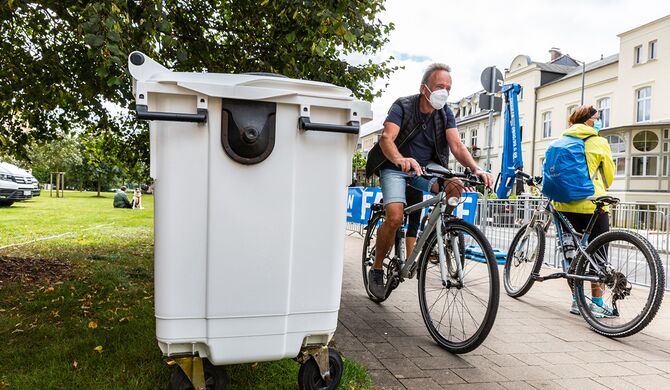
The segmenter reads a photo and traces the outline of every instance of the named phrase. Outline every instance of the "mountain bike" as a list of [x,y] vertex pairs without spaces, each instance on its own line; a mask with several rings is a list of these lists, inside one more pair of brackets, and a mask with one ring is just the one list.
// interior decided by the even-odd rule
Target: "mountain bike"
[[[418,272],[418,296],[422,317],[432,338],[443,348],[453,353],[465,353],[473,350],[483,342],[493,326],[499,303],[499,276],[494,254],[489,242],[477,227],[451,214],[452,209],[459,204],[459,198],[453,197],[447,199],[445,189],[441,188],[440,192],[430,199],[404,209],[405,223],[411,213],[420,212],[424,207],[434,206],[411,254],[407,257],[405,250],[406,231],[403,223],[396,233],[394,244],[384,258],[383,264],[386,292],[382,300],[371,293],[368,286],[368,273],[374,262],[377,230],[385,218],[383,203],[372,204],[372,212],[366,228],[362,257],[362,269],[364,286],[370,299],[378,303],[383,302],[400,283],[415,276]],[[481,184],[480,180],[468,170],[460,173],[441,167],[424,167],[424,176],[441,180],[458,178],[467,186]]]
[[[663,266],[657,251],[647,239],[634,232],[626,230],[611,230],[596,237],[589,244],[589,237],[599,215],[606,213],[605,205],[616,205],[620,200],[610,196],[588,197],[597,206],[583,234],[577,233],[568,220],[548,200],[543,209],[535,209],[529,222],[520,228],[511,243],[504,268],[504,286],[508,295],[517,299],[527,293],[535,282],[542,282],[549,279],[566,278],[574,294],[577,305],[582,316],[593,330],[600,334],[611,337],[625,337],[637,333],[650,323],[658,311],[664,296],[665,276]],[[552,223],[555,227],[563,271],[541,276],[540,272],[543,262],[547,232]],[[527,185],[538,188],[541,183],[541,177],[532,177],[518,170],[516,176],[522,178]],[[594,310],[594,292],[602,294],[603,304],[599,306],[601,310]],[[590,288],[584,286],[587,281],[591,283]],[[544,222],[543,215],[550,217]]]

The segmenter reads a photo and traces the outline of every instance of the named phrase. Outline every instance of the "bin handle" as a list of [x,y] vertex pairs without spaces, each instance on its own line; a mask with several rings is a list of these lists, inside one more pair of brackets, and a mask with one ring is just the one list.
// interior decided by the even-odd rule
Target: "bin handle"
[[308,130],[330,132],[342,133],[351,134],[359,134],[360,128],[360,122],[356,121],[350,121],[345,125],[339,125],[320,123],[311,123],[310,118],[302,116],[299,119],[299,128],[303,130]]
[[136,106],[137,119],[150,120],[175,121],[182,122],[193,122],[202,123],[207,122],[208,110],[203,108],[198,108],[196,114],[165,112],[156,112],[148,111],[148,105],[137,105]]

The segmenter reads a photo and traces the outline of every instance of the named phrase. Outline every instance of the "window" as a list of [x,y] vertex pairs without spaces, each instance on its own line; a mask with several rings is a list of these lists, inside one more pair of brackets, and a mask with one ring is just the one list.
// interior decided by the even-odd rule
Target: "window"
[[552,112],[546,112],[542,114],[543,122],[543,138],[547,138],[551,137],[551,126]]
[[657,41],[655,40],[650,42],[649,43],[648,52],[649,60],[655,60],[657,57]]
[[636,118],[637,122],[643,122],[651,120],[650,114],[651,104],[651,87],[644,87],[636,91],[637,110],[637,114]]
[[662,130],[663,134],[663,138],[664,140],[669,139],[670,139],[670,129],[666,129],[668,128]]
[[668,164],[669,166],[668,160],[668,156],[663,156],[662,171],[662,175],[664,176],[668,176]]
[[460,131],[462,132],[459,132],[460,139],[463,144],[465,144],[465,142],[466,136],[465,131]]
[[623,138],[617,135],[609,135],[604,137],[608,142],[610,146],[613,156],[613,160],[615,167],[615,176],[625,176],[626,170],[626,158],[623,154],[625,153],[626,149],[625,144]]
[[614,135],[609,135],[604,137],[607,140],[610,145],[611,150],[613,154],[620,153],[624,153],[625,151],[625,146],[624,141],[620,136]]
[[615,176],[625,176],[626,174],[625,167],[626,169],[626,158],[622,156],[618,157],[613,157],[613,161],[615,166]]
[[607,98],[603,98],[599,100],[598,99],[597,105],[600,112],[600,116],[602,123],[603,128],[606,128],[610,126],[610,99],[608,96]]
[[670,142],[665,142],[664,141],[662,150],[665,154],[666,153],[670,151]]
[[633,156],[632,159],[632,176],[656,176],[658,173],[657,168],[658,156]]
[[633,145],[636,150],[643,152],[648,152],[654,149],[658,146],[659,142],[658,136],[654,132],[650,131],[641,131],[636,134],[633,139]]
[[477,140],[478,136],[478,132],[477,128],[473,128],[470,133],[471,142],[470,143],[471,146],[475,146],[478,144]]
[[640,45],[641,46],[636,46],[634,49],[634,64],[640,64],[642,60],[642,46]]

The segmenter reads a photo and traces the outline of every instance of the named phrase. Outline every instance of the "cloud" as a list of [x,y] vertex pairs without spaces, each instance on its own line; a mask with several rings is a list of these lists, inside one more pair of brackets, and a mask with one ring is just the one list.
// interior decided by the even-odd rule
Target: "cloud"
[[399,53],[394,54],[394,57],[400,61],[408,61],[420,63],[423,63],[431,61],[431,57],[421,55],[417,55],[406,53],[401,52]]

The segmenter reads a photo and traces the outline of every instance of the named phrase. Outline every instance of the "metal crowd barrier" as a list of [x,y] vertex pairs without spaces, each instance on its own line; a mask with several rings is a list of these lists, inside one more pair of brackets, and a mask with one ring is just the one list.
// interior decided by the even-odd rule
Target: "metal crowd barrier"
[[[622,202],[610,208],[610,223],[612,228],[619,228],[632,230],[648,239],[657,250],[665,267],[666,275],[665,288],[670,291],[670,204],[654,204],[644,205],[627,202]],[[476,223],[481,229],[486,225],[485,234],[493,247],[507,251],[516,233],[521,226],[528,222],[534,210],[539,207],[543,207],[546,201],[543,197],[521,196],[516,199],[489,199],[487,203],[488,215],[484,218],[482,199],[479,199],[476,217]],[[545,256],[545,263],[550,266],[560,268],[560,255],[554,227],[551,226],[546,237]],[[364,225],[352,223],[347,223],[347,230],[352,234],[364,235]],[[642,275],[635,283],[644,285],[646,276]]]

